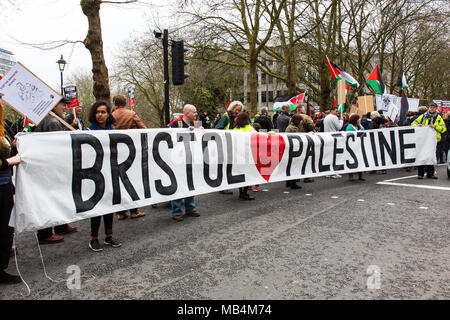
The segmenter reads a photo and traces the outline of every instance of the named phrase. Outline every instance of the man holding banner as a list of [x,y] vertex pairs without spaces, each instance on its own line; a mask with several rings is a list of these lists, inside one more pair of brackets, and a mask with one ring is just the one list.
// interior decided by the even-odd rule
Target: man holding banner
[[[182,212],[181,208],[184,200],[186,215],[194,217],[199,217],[200,215],[196,208],[195,203],[194,196],[186,197],[187,198],[173,200],[171,201],[172,209],[172,219],[178,222],[183,221]],[[195,126],[195,120],[197,117],[197,111],[195,106],[188,104],[184,106],[183,113],[183,118],[179,120],[172,123],[171,128],[189,128],[189,130],[194,130]]]
[[[58,243],[64,241],[64,234],[72,233],[77,231],[76,227],[69,226],[68,224],[63,224],[54,228],[55,233],[54,235],[51,227],[46,229],[38,230],[37,234],[40,244],[49,244]],[[35,132],[42,132],[63,131],[68,130],[61,121],[51,114],[47,114],[45,118],[41,121],[37,127],[36,126]],[[53,112],[62,119],[64,116],[65,110],[70,100],[66,98],[62,98],[60,102],[53,108]]]
[[[441,139],[441,135],[447,130],[444,121],[437,111],[437,106],[435,102],[430,103],[428,111],[418,117],[412,124],[412,126],[428,126],[435,130],[438,143]],[[438,177],[434,175],[435,170],[434,169],[434,165],[422,165],[418,167],[418,179],[424,179],[425,168],[427,173],[427,178],[432,179],[438,179]]]

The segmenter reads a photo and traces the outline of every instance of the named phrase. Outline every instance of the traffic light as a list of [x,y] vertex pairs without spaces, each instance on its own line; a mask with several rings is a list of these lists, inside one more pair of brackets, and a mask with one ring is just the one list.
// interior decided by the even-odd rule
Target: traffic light
[[188,51],[184,48],[184,44],[183,39],[179,41],[172,41],[172,81],[173,85],[180,85],[184,84],[184,79],[190,75],[184,72],[184,66],[190,62],[184,59],[184,52]]

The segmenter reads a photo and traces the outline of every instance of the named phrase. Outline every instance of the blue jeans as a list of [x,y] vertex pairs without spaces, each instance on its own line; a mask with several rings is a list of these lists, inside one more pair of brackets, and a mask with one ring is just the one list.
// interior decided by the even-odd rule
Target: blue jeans
[[192,196],[193,197],[189,197],[171,201],[172,209],[172,216],[181,215],[182,215],[182,210],[181,210],[183,199],[184,201],[185,209],[186,213],[191,213],[195,211],[196,211],[194,197]]

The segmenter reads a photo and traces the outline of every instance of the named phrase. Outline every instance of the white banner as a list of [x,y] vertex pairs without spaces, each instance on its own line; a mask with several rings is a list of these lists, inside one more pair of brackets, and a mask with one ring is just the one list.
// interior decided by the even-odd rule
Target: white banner
[[16,202],[10,224],[19,232],[53,226],[119,211],[190,196],[246,186],[301,178],[429,164],[435,164],[436,133],[429,127],[400,127],[355,132],[270,134],[220,130],[156,129],[31,133],[18,135],[18,149],[23,161],[18,167],[16,178]]

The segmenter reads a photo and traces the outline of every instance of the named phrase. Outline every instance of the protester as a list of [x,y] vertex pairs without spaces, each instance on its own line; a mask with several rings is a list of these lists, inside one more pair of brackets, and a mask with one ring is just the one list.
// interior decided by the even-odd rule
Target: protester
[[[289,133],[298,132],[300,131],[300,125],[303,119],[304,119],[302,115],[300,114],[294,114],[290,119],[289,124],[286,128],[285,132]],[[303,188],[296,183],[300,180],[294,179],[292,180],[287,180],[286,183],[286,187],[288,187],[292,189],[299,189]]]
[[22,159],[16,154],[17,152],[13,142],[8,135],[5,129],[4,111],[0,95],[0,284],[16,284],[22,282],[19,276],[9,274],[5,271],[8,267],[13,241],[14,228],[9,226],[10,217],[14,202],[14,186],[12,182],[12,167],[20,163]]
[[[417,118],[412,124],[412,126],[428,126],[435,130],[437,139],[437,142],[441,141],[441,137],[444,132],[446,132],[446,126],[442,117],[438,114],[437,109],[437,105],[432,102],[429,106],[428,110]],[[425,170],[426,168],[427,178],[432,179],[438,179],[438,177],[434,175],[435,170],[433,165],[422,165],[418,167],[418,179],[423,179]]]
[[[184,200],[185,212],[187,216],[198,217],[201,215],[196,209],[195,201],[194,196],[184,198],[171,201],[172,209],[172,219],[178,222],[183,221],[182,212],[181,208]],[[195,126],[195,120],[197,117],[197,110],[195,106],[190,104],[186,104],[183,109],[183,117],[179,120],[172,123],[171,128],[189,128],[189,130],[194,130]]]
[[276,129],[278,129],[277,124],[277,119],[279,116],[281,112],[280,110],[277,110],[272,117],[273,128]]
[[201,126],[205,128],[210,128],[210,120],[208,116],[208,112],[207,111],[203,111],[199,117],[199,119],[201,122]]
[[348,124],[349,120],[349,115],[350,117],[349,113],[345,112],[343,113],[342,114],[342,119],[343,123],[342,126],[341,131],[346,131],[346,128]]
[[254,123],[258,123],[261,125],[262,129],[263,130],[264,130],[267,132],[272,131],[273,127],[272,121],[268,115],[268,111],[267,108],[262,108],[260,116],[256,118],[255,119]]
[[361,122],[361,124],[364,129],[365,130],[369,130],[371,122],[370,116],[371,118],[371,114],[372,113],[368,112],[362,117]]
[[279,116],[277,118],[277,128],[279,131],[280,132],[285,132],[286,129],[289,124],[290,118],[290,105],[288,104],[286,104],[281,107],[281,112]]
[[[302,115],[303,118],[300,123],[298,127],[299,127],[299,132],[306,132],[304,133],[314,132],[315,130],[315,125],[312,119],[307,115]],[[312,178],[305,178],[303,181],[306,183],[314,182],[314,179]]]
[[74,129],[83,130],[85,129],[85,126],[83,120],[81,119],[82,105],[80,102],[79,106],[75,107],[75,111],[76,117],[73,115],[73,111],[66,115],[65,120],[68,124],[72,124],[71,125]]
[[[64,241],[64,235],[78,231],[76,227],[69,226],[68,224],[58,226],[54,227],[55,235],[51,227],[46,229],[38,230],[37,235],[40,244],[51,244],[60,242]],[[44,132],[63,131],[70,130],[65,126],[56,118],[50,114],[47,114],[46,116],[39,124],[35,129],[35,132]],[[70,99],[64,98],[53,108],[53,112],[62,119],[64,118],[65,109],[67,104],[70,103]]]
[[[91,239],[89,243],[89,248],[96,252],[102,251],[103,249],[98,239],[98,234],[102,217],[103,217],[105,236],[104,244],[114,247],[120,247],[122,244],[116,239],[112,238],[113,217],[113,213],[91,218]],[[107,102],[101,101],[97,101],[92,106],[89,113],[89,120],[91,124],[88,130],[114,130],[113,124],[115,123],[115,119],[112,114],[111,108]]]
[[242,102],[238,101],[233,101],[229,106],[228,111],[226,111],[219,121],[215,127],[217,129],[233,129],[234,123],[237,116],[244,108]]
[[[134,111],[126,109],[127,101],[126,96],[119,94],[113,97],[114,111],[111,113],[115,120],[114,125],[114,129],[134,129],[138,128],[145,129],[146,127],[145,125],[139,117]],[[130,218],[133,219],[145,216],[145,213],[141,211],[137,208],[132,208],[134,209],[130,209]],[[118,220],[122,220],[128,218],[128,214],[127,211],[122,211],[117,213]]]
[[371,114],[371,123],[369,129],[376,129],[385,128],[386,120],[378,111],[372,111]]
[[450,159],[447,159],[447,155],[450,148],[450,131],[449,133],[450,127],[450,111],[449,111],[443,115],[443,119],[446,126],[446,131],[444,135],[443,134],[442,145],[442,150],[443,156],[440,160],[444,160],[444,156],[447,162]]
[[[217,129],[223,129],[227,130],[229,129],[233,129],[235,121],[235,119],[240,112],[244,110],[244,107],[241,101],[234,101],[229,104],[228,109],[221,117],[215,127]],[[223,191],[219,191],[219,193],[224,194],[230,195],[234,193],[230,190],[221,190]]]
[[410,126],[415,119],[419,116],[418,113],[417,113],[413,111],[407,111],[406,114],[406,118],[403,124],[405,126]]
[[[235,121],[234,127],[234,131],[257,132],[256,131],[251,125],[249,116],[247,112],[240,112]],[[245,187],[240,187],[239,190],[239,199],[242,200],[254,200],[255,198],[247,193],[249,188],[248,186]]]
[[315,131],[318,132],[322,132],[324,131],[323,124],[324,114],[321,112],[316,112],[314,115]]
[[[348,126],[347,124],[346,130],[347,132],[351,131],[355,131],[364,130],[363,126],[361,124],[361,119],[359,115],[354,113],[349,116]],[[366,181],[365,180],[362,175],[362,172],[358,172],[358,180],[362,181]],[[351,181],[355,180],[353,178],[353,173],[349,173],[349,180]]]
[[143,129],[147,128],[135,111],[130,110],[126,109],[127,101],[126,96],[119,94],[113,97],[114,110],[112,114],[116,120],[114,125],[115,129],[119,130],[124,129],[134,129],[139,128]]
[[[329,114],[325,117],[323,122],[324,132],[336,132],[341,130],[343,126],[343,120],[339,120],[338,115],[338,108],[336,107],[332,107]],[[335,179],[340,178],[342,178],[342,176],[338,174],[333,174],[335,175],[327,176]]]
[[324,118],[323,124],[324,128],[324,132],[335,132],[340,131],[343,126],[343,120],[339,120],[338,115],[338,108],[336,107],[332,107],[329,114]]
[[289,124],[286,128],[285,132],[290,133],[295,132],[299,132],[300,130],[300,124],[303,119],[303,116],[300,114],[294,114],[290,119]]

